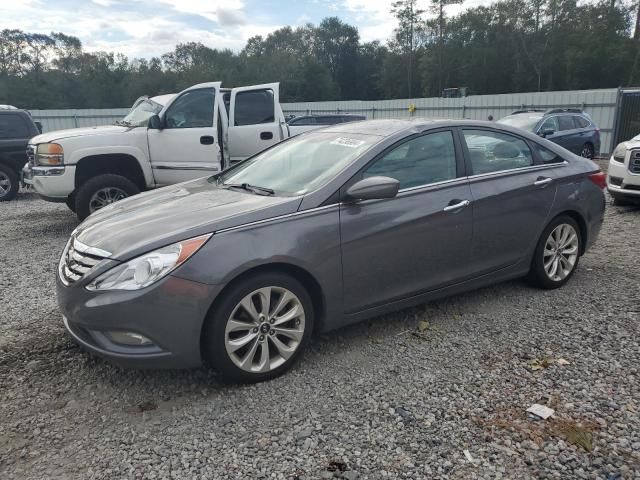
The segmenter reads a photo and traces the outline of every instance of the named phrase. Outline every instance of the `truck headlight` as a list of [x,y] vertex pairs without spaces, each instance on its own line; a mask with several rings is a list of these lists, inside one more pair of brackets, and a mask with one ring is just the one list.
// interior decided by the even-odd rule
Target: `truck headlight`
[[146,287],[158,281],[183,263],[200,249],[213,234],[207,234],[170,245],[148,253],[113,268],[104,273],[90,283],[86,288],[91,291],[116,290],[138,290]]
[[626,154],[627,148],[625,143],[620,143],[615,149],[612,156],[613,160],[618,161],[616,162],[624,163],[625,158]]
[[35,161],[36,165],[47,166],[62,166],[64,163],[64,153],[61,145],[54,143],[45,143],[37,145]]

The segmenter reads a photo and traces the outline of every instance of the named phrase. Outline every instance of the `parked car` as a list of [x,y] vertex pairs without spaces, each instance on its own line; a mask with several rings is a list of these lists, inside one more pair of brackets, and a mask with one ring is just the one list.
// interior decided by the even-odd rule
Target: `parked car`
[[28,112],[8,105],[0,105],[0,201],[8,201],[15,198],[19,190],[21,169],[27,160],[26,147],[29,139],[41,131]]
[[586,158],[591,159],[598,155],[600,151],[600,130],[588,114],[579,109],[565,108],[558,108],[547,110],[525,109],[515,111],[510,115],[498,120],[498,123],[520,128],[529,131],[560,145],[572,152]]
[[308,131],[332,125],[349,122],[366,120],[366,117],[362,115],[346,114],[333,114],[329,115],[308,115],[295,117],[287,121],[289,131],[291,136],[299,134]]
[[[313,330],[326,331],[366,318],[507,279],[525,276],[543,289],[562,287],[574,273],[580,257],[596,240],[603,221],[605,176],[595,164],[532,134],[492,122],[379,120],[339,125],[293,137],[219,174],[128,198],[96,212],[74,231],[60,259],[56,291],[65,326],[72,337],[88,350],[125,366],[157,367],[191,367],[209,360],[228,380],[253,382],[267,379],[285,372],[302,352]],[[470,150],[469,141],[484,137],[493,140],[491,148]]]
[[229,89],[222,88],[221,81],[194,85],[178,94],[139,100],[127,116],[115,125],[65,130],[39,135],[31,140],[28,147],[29,161],[24,170],[24,178],[43,199],[56,202],[66,202],[81,220],[104,206],[142,191],[173,184],[218,172],[288,137],[288,131],[279,102],[279,87],[277,83]]
[[623,142],[616,147],[609,161],[607,180],[607,188],[614,201],[614,204],[623,205],[640,201],[640,134],[629,141]]

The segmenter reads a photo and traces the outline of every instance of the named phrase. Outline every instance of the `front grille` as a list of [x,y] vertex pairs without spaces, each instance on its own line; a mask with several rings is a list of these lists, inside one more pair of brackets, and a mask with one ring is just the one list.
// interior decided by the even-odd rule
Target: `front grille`
[[94,267],[103,260],[109,256],[106,252],[91,248],[72,238],[69,242],[63,253],[59,266],[59,274],[62,281],[67,285],[71,285],[79,280]]
[[631,173],[640,174],[640,151],[633,151],[629,162],[629,170]]

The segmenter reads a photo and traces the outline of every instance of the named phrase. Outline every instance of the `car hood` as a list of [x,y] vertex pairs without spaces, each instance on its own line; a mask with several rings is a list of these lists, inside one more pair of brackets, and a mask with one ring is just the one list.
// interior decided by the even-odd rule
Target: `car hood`
[[114,260],[127,260],[141,254],[181,240],[286,214],[296,212],[301,202],[301,197],[264,196],[238,190],[218,187],[206,178],[171,186],[134,196],[111,205],[93,214],[77,228],[74,234],[77,239],[86,245],[109,252]]
[[94,135],[102,135],[125,132],[130,129],[130,127],[115,125],[105,125],[107,126],[102,126],[79,128],[60,130],[37,135],[30,140],[29,144],[37,144],[46,143],[66,138]]

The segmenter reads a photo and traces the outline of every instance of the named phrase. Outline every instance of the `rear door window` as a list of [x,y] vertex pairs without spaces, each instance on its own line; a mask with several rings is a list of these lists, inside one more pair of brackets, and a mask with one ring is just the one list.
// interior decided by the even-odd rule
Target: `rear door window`
[[28,126],[20,114],[12,113],[0,115],[0,138],[2,139],[25,138],[30,137]]
[[238,92],[235,99],[235,126],[251,125],[273,123],[275,122],[275,112],[274,93],[270,88],[263,90],[255,90]]
[[539,161],[542,161],[543,164],[548,164],[561,163],[566,160],[552,151],[535,143],[534,142],[533,147],[538,157]]
[[484,130],[468,130],[464,129],[463,134],[467,146],[474,175],[517,169],[533,165],[533,155],[526,142],[522,138],[507,134]]
[[559,130],[561,131],[572,130],[576,128],[572,116],[559,116],[558,118]]

